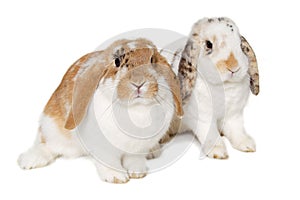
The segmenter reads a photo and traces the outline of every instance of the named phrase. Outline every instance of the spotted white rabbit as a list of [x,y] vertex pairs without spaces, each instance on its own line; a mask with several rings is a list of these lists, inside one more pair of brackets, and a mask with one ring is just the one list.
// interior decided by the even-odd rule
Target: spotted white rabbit
[[[249,152],[254,152],[256,149],[255,141],[246,133],[244,126],[243,111],[249,96],[250,89],[255,96],[259,93],[259,76],[255,54],[250,46],[244,37],[240,35],[238,28],[231,19],[222,17],[223,18],[205,18],[198,21],[193,26],[184,48],[178,50],[174,58],[169,59],[175,72],[178,67],[178,74],[181,85],[181,93],[184,111],[180,132],[192,130],[202,145],[203,152],[210,158],[227,159],[228,155],[222,136],[228,138],[232,146],[240,151]],[[162,52],[163,56],[166,53]]]
[[[107,143],[102,146],[102,142],[96,144],[104,156],[105,160],[97,160],[93,156],[100,177],[107,182],[118,183],[125,183],[131,178],[142,178],[147,174],[146,157],[150,149],[155,146],[168,129],[174,116],[183,116],[181,104],[179,81],[164,57],[161,56],[152,42],[145,39],[127,40],[123,39],[115,42],[103,51],[98,51],[87,54],[74,63],[65,74],[59,86],[49,100],[42,114],[36,140],[32,148],[19,156],[18,163],[22,169],[31,169],[46,166],[60,156],[67,157],[91,156],[87,149],[83,147],[77,136],[81,134],[89,134],[96,131],[95,126],[101,130]],[[154,125],[161,124],[150,137],[144,138],[145,133],[125,133],[124,128],[118,123],[115,108],[130,113],[130,119],[120,119],[136,123],[141,127],[149,127],[149,123]],[[92,119],[96,119],[96,123],[93,125]],[[133,124],[124,124],[129,127]],[[113,148],[107,148],[109,144]]]

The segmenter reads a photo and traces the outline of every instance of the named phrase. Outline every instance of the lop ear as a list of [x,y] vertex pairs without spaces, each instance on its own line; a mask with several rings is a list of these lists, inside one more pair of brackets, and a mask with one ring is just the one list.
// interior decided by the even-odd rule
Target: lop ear
[[88,54],[80,59],[73,65],[79,65],[79,69],[75,78],[74,82],[74,86],[72,94],[71,108],[69,113],[65,124],[65,128],[71,130],[75,128],[81,122],[85,115],[90,101],[97,87],[99,82],[104,75],[107,64],[105,62],[104,55],[103,51],[99,51]]
[[182,100],[180,90],[180,85],[179,80],[173,71],[171,67],[168,63],[166,59],[156,51],[153,56],[154,56],[155,60],[155,68],[158,73],[163,75],[169,86],[173,95],[174,104],[175,104],[176,113],[178,117],[182,117],[183,115]]
[[257,62],[255,54],[249,43],[247,41],[242,35],[241,38],[241,48],[243,52],[247,57],[249,62],[249,66],[248,73],[250,77],[250,87],[251,91],[254,95],[258,95],[259,93],[259,74]]

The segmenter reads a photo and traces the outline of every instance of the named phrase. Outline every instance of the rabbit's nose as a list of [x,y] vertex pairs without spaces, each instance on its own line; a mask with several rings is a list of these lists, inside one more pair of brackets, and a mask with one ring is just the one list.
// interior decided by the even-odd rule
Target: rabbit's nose
[[140,89],[145,83],[145,82],[138,84],[131,82],[132,85],[138,89]]
[[135,89],[136,92],[138,96],[142,94],[143,93],[142,90],[143,85],[144,87],[145,82],[140,83],[138,84],[131,82],[131,84]]

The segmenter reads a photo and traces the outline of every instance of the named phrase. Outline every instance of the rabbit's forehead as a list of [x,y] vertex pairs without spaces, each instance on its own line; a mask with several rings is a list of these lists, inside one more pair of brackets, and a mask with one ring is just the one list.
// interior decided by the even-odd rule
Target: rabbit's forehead
[[200,20],[200,24],[203,23],[201,24],[214,25],[224,25],[231,28],[234,27],[236,27],[235,23],[230,19],[225,17],[219,17],[217,18],[206,18],[202,20]]
[[136,40],[124,40],[121,42],[117,42],[114,44],[113,44],[111,49],[112,51],[112,55],[116,56],[120,56],[129,53],[139,50],[144,49],[148,49],[152,50],[156,48],[150,41],[143,39],[138,39]]
[[[113,58],[120,58],[122,65],[133,66],[137,66],[145,64],[150,63],[150,60],[154,53],[154,49],[146,47],[142,47],[142,46],[137,48],[137,47],[130,49],[127,48],[123,46],[119,47],[117,47],[114,49]],[[136,45],[133,43],[128,43],[131,45]]]
[[121,45],[114,48],[112,54],[114,57],[118,57],[127,54],[134,54],[136,52],[143,52],[141,51],[148,52],[154,52],[154,48],[153,48],[149,46],[134,46],[136,45],[133,41],[132,43],[128,43],[128,45]]
[[198,21],[193,28],[193,33],[194,35],[198,35],[201,37],[216,35],[216,36],[221,35],[225,35],[223,34],[229,35],[233,35],[239,32],[237,27],[233,21],[231,19],[222,17],[220,18],[205,18],[201,20]]
[[142,42],[136,41],[131,41],[127,43],[126,46],[127,46],[129,51],[133,51],[137,49],[152,49],[155,47],[149,43]]
[[218,24],[216,23],[214,24],[207,24],[205,28],[202,31],[203,35],[207,36],[211,36],[213,35],[217,37],[220,36],[226,35],[230,36],[235,34],[237,30],[233,25],[222,24]]

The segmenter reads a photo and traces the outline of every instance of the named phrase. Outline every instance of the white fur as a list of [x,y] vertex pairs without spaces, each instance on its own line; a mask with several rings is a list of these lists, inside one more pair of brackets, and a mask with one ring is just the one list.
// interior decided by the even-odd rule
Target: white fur
[[[200,76],[197,77],[195,87],[189,102],[184,107],[184,113],[182,131],[190,129],[196,134],[199,140],[204,146],[203,151],[210,157],[226,158],[227,156],[226,147],[219,137],[220,132],[223,131],[223,133],[231,142],[234,147],[242,151],[249,150],[255,150],[255,145],[252,139],[245,135],[246,133],[243,127],[243,123],[242,118],[244,106],[245,106],[249,95],[249,88],[248,79],[246,78],[240,83],[224,83],[225,102],[217,102],[217,105],[213,105],[211,91],[216,90],[215,86],[208,83]],[[225,113],[218,112],[225,108]],[[218,98],[217,94],[214,98]],[[248,147],[243,147],[244,144]],[[216,148],[212,146],[217,145]],[[215,115],[212,113],[217,112]],[[212,128],[210,129],[211,124]]]
[[56,157],[57,156],[53,155],[51,151],[43,144],[39,144],[35,145],[26,152],[20,155],[18,159],[18,163],[21,168],[24,169],[31,169],[45,166],[53,162]]
[[[94,107],[97,120],[101,126],[101,128],[108,139],[110,141],[116,146],[125,151],[132,153],[145,153],[153,147],[167,130],[173,114],[174,110],[172,101],[173,97],[169,89],[159,89],[159,95],[166,99],[170,99],[171,101],[162,101],[161,100],[162,104],[158,104],[157,102],[151,102],[146,105],[137,103],[132,105],[126,106],[122,105],[121,103],[117,102],[112,106],[112,102],[115,102],[114,92],[111,88],[112,84],[109,80],[105,80],[104,84],[100,85],[98,89],[95,94],[94,100],[97,100]],[[166,122],[160,132],[156,133],[155,137],[143,140],[138,138],[133,138],[134,136],[130,136],[130,133],[125,134],[122,129],[115,124],[116,120],[114,115],[113,106],[117,106],[117,109],[125,109],[128,113],[131,119],[130,120],[139,127],[142,128],[149,126],[149,124],[159,124],[161,121],[154,121],[161,119],[158,117],[152,118],[150,115],[150,111],[155,108],[152,107],[157,105],[159,109],[166,110],[166,114],[165,118]],[[168,85],[167,84],[164,79],[160,79],[164,86]],[[147,133],[143,133],[142,137],[147,135]]]
[[55,154],[60,156],[61,154],[65,157],[71,158],[75,158],[84,155],[85,153],[83,149],[80,144],[76,135],[76,130],[71,131],[67,131],[63,133],[58,129],[57,125],[54,120],[50,117],[45,115],[42,115],[40,122],[42,131],[43,132],[43,136],[47,142],[46,143],[47,147]]
[[131,42],[127,44],[128,46],[131,50],[136,49],[136,42]]
[[56,157],[62,156],[70,158],[74,158],[86,155],[86,153],[80,144],[76,136],[75,131],[67,131],[63,133],[58,129],[57,125],[54,120],[54,119],[44,114],[42,114],[40,118],[40,130],[43,132],[42,137],[48,142],[44,143],[41,143],[41,136],[39,133],[34,144],[32,148],[31,148],[25,153],[21,154],[18,160],[19,165],[24,169],[30,169],[38,167],[42,167],[47,165],[54,161]]
[[116,46],[113,50],[114,53],[121,49],[123,46],[124,45],[118,45],[120,46]]

